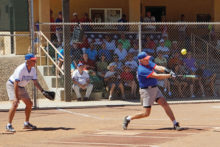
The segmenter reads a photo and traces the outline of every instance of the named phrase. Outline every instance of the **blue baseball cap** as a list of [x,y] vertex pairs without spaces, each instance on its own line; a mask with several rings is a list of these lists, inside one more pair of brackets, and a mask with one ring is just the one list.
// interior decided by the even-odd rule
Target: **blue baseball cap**
[[33,55],[35,54],[29,53],[25,55],[25,60],[37,60],[37,58]]
[[83,65],[83,63],[79,63],[77,66],[79,67]]
[[140,60],[146,58],[148,60],[152,57],[146,54],[148,53],[144,52],[140,52],[138,55],[138,59]]

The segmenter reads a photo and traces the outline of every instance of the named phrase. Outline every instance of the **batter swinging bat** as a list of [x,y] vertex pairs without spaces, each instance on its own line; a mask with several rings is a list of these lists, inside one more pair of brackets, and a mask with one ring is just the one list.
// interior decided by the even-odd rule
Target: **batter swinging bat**
[[195,75],[177,75],[177,77],[190,78],[197,78],[199,76]]

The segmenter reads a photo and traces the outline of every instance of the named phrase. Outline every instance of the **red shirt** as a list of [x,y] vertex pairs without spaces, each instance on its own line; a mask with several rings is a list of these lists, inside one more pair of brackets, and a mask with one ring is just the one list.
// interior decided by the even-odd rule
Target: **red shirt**
[[[51,25],[50,28],[51,32],[55,32],[56,30],[56,25]],[[55,21],[53,17],[50,17],[50,22],[52,23],[56,22]]]
[[95,62],[89,59],[88,58],[87,62],[83,60],[79,62],[85,65],[93,66],[91,67],[93,68],[89,67],[85,67],[84,71],[85,70],[90,70],[90,69],[94,70],[95,68]]
[[122,72],[120,76],[122,80],[126,81],[130,81],[134,79],[134,77],[132,73],[128,72]]

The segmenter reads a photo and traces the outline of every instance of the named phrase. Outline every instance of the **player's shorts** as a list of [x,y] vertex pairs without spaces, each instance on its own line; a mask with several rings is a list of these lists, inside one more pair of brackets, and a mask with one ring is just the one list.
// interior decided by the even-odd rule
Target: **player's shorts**
[[140,91],[140,96],[143,101],[143,107],[146,108],[150,108],[152,104],[153,106],[154,102],[158,100],[158,98],[163,97],[164,97],[162,93],[161,92],[158,87],[151,87],[153,88],[149,87],[151,88],[142,89],[138,90]]
[[[8,94],[9,100],[14,100],[15,98],[15,94],[14,85],[9,81],[7,81],[6,84],[6,89]],[[23,87],[18,87],[18,92],[19,98],[30,98],[25,88]]]

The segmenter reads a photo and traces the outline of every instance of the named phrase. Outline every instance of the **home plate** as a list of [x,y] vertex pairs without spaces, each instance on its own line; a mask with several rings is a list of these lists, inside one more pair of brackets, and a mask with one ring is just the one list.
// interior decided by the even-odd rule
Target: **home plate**
[[106,131],[108,132],[104,131],[106,132],[99,132],[94,134],[103,135],[137,135],[141,133],[133,132],[129,132],[125,131],[127,132],[123,131],[119,132],[118,130],[118,132],[112,131]]

